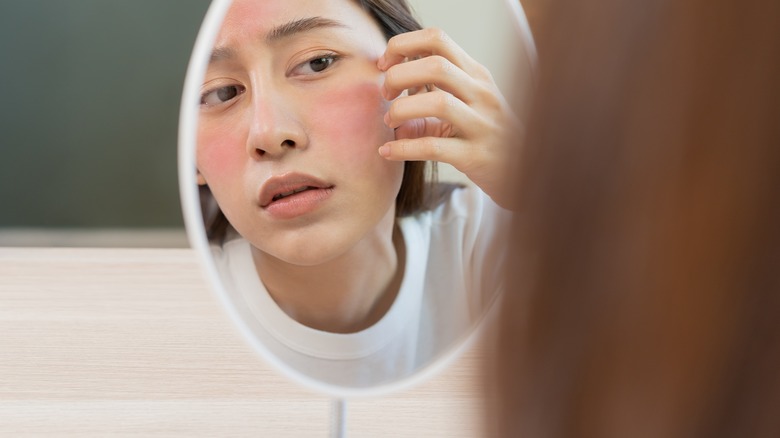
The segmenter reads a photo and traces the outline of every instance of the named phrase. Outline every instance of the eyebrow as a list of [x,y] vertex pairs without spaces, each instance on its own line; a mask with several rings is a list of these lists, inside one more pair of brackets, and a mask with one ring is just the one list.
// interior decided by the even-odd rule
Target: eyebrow
[[287,38],[297,34],[306,32],[321,28],[346,28],[346,25],[337,21],[321,17],[310,17],[289,22],[276,27],[269,32],[266,37],[266,42],[271,43]]
[[[265,42],[271,44],[292,37],[299,34],[323,28],[345,28],[349,27],[338,21],[321,17],[310,17],[291,21],[275,27],[265,36]],[[212,51],[209,62],[212,63],[224,60],[230,59],[236,56],[236,50],[230,47],[217,47]]]

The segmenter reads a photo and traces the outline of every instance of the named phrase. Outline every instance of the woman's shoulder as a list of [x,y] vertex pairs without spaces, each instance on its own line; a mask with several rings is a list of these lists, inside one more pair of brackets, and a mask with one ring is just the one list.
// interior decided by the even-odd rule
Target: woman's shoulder
[[464,220],[473,223],[478,223],[488,218],[505,216],[509,217],[511,213],[497,205],[491,198],[480,189],[473,185],[456,185],[446,188],[446,194],[429,212],[432,221],[441,223],[456,220]]
[[503,232],[511,221],[512,213],[502,208],[493,202],[491,198],[475,186],[460,186],[452,189],[442,201],[433,208],[409,217],[402,218],[400,222],[401,227],[408,240],[418,241],[420,246],[427,245],[429,251],[451,246],[458,247],[478,245],[488,245],[492,242],[503,239]]
[[248,241],[236,233],[236,234],[226,236],[224,240],[217,242],[211,242],[209,246],[214,264],[218,271],[224,275],[236,271],[237,266],[243,266],[247,264],[247,260],[251,261],[251,252]]

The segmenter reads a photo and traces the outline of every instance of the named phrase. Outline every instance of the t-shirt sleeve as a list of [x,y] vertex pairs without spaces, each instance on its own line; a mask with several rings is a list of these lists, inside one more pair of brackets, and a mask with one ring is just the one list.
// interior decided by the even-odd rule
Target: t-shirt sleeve
[[450,224],[443,227],[450,235],[446,237],[451,251],[455,252],[460,259],[461,269],[451,269],[452,275],[461,275],[466,290],[469,312],[475,317],[481,316],[500,291],[503,284],[505,264],[507,260],[509,227],[513,213],[498,206],[492,199],[476,187],[465,187],[454,191],[448,201],[442,205],[436,215],[440,224]]

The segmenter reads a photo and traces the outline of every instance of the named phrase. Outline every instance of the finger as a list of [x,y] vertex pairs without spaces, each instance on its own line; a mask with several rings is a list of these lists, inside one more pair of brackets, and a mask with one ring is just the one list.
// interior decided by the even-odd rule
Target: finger
[[395,65],[402,63],[407,59],[413,59],[436,55],[444,57],[471,76],[482,77],[486,69],[473,59],[442,30],[435,28],[427,28],[421,30],[399,34],[391,38],[388,42],[386,51],[377,63],[379,68],[384,71]]
[[479,95],[477,89],[481,85],[459,68],[442,56],[436,55],[419,59],[396,65],[387,70],[382,91],[385,99],[390,100],[395,99],[405,90],[419,88],[432,84],[437,88],[447,91],[465,102],[470,103]]
[[395,140],[406,139],[412,139],[431,136],[439,136],[434,133],[435,129],[435,125],[440,124],[440,120],[433,118],[420,118],[407,121],[397,128],[395,130]]
[[[456,127],[444,132],[427,129],[424,135],[429,136],[449,137],[461,134],[467,137],[482,129],[481,117],[475,110],[449,93],[439,90],[431,92],[399,98],[392,103],[384,117],[385,123],[391,128],[398,128],[408,121],[419,119],[424,120],[434,118],[439,119],[439,123],[429,123],[428,126],[439,127],[444,125]],[[442,120],[450,123],[441,123]]]
[[468,169],[474,161],[480,158],[481,150],[474,151],[469,142],[456,138],[423,137],[415,139],[404,139],[388,142],[379,148],[379,154],[386,159],[394,161],[436,161],[448,163],[460,170]]

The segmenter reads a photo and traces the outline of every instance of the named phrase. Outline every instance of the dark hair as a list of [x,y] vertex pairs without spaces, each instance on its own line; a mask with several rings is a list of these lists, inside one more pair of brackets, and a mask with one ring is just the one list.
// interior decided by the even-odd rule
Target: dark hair
[[[442,200],[455,186],[447,185],[440,186],[437,182],[437,171],[435,162],[418,161],[406,161],[404,165],[404,172],[400,189],[396,199],[396,217],[408,216],[430,208]],[[414,16],[411,9],[405,0],[355,0],[361,8],[367,12],[376,21],[388,41],[393,36],[403,33],[422,29],[421,25]],[[204,223],[209,241],[219,241],[223,240],[230,226],[229,222],[219,208],[208,186],[200,186],[200,198]],[[430,174],[426,179],[426,168],[430,168]]]
[[538,34],[539,80],[517,186],[522,217],[516,217],[507,281],[490,379],[493,436],[582,437],[658,436],[663,437],[776,437],[780,428],[780,317],[780,25],[780,2],[714,0],[596,1],[548,0]]

